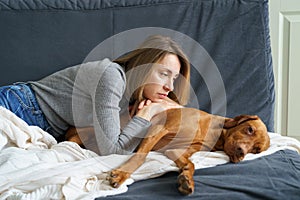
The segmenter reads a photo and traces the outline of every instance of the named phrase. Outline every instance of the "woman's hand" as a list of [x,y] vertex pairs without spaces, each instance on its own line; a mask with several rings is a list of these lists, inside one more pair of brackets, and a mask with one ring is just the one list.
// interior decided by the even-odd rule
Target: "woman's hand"
[[153,116],[168,109],[176,108],[180,108],[184,107],[180,105],[172,100],[168,98],[165,98],[165,99],[159,102],[153,102],[150,100],[149,99],[141,101],[138,106],[138,110],[136,115],[149,121],[151,120]]

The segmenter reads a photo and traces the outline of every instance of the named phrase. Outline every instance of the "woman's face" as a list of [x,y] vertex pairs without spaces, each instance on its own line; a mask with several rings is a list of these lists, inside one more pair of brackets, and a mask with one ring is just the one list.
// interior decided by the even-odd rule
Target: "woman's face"
[[152,72],[146,81],[146,83],[144,87],[143,94],[144,98],[149,99],[154,102],[158,102],[162,100],[168,96],[168,93],[174,89],[174,83],[175,79],[179,76],[180,70],[181,65],[177,55],[171,54],[167,54],[161,61],[156,64],[153,65],[153,69]]

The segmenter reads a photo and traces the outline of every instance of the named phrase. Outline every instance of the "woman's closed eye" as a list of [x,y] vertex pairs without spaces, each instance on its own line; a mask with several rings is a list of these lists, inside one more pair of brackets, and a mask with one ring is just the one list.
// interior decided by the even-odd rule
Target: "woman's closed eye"
[[160,75],[164,77],[169,77],[169,74],[166,72],[161,72]]
[[178,77],[179,75],[178,74],[174,75],[173,79],[172,77],[172,73],[167,71],[163,71],[165,72],[160,72],[160,75],[165,78],[172,78],[174,82]]

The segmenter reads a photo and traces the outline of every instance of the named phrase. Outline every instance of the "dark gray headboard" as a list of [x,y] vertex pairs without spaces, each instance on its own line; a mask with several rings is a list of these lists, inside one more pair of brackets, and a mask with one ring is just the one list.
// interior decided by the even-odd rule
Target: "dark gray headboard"
[[[274,85],[269,35],[268,14],[268,0],[262,0],[130,0],[21,0],[0,0],[0,52],[1,70],[0,85],[10,84],[17,81],[35,80],[61,69],[83,62],[91,51],[99,44],[113,35],[137,28],[150,27],[162,28],[179,32],[198,43],[212,60],[202,60],[201,66],[192,66],[192,88],[195,93],[197,102],[191,102],[191,106],[196,106],[206,111],[231,117],[241,114],[258,114],[267,125],[269,131],[273,131],[274,105]],[[214,86],[215,76],[209,73],[211,65],[215,65],[222,81],[219,88],[218,80]],[[200,53],[195,47],[191,57],[196,58]],[[186,40],[179,40],[183,45]]]

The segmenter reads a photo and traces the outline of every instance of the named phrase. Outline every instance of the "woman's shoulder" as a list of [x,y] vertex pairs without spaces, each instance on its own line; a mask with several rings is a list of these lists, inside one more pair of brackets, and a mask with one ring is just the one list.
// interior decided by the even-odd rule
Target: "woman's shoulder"
[[117,76],[119,74],[125,77],[125,73],[123,67],[119,65],[119,64],[112,61],[108,58],[104,58],[104,59],[96,61],[86,62],[81,65],[81,67],[84,71],[85,69],[90,71],[91,70],[96,73],[103,73],[107,75]]

